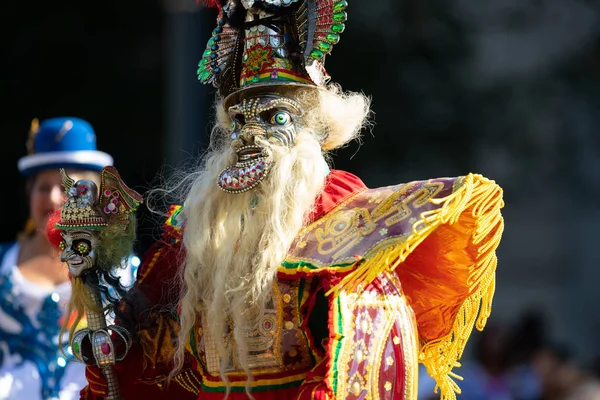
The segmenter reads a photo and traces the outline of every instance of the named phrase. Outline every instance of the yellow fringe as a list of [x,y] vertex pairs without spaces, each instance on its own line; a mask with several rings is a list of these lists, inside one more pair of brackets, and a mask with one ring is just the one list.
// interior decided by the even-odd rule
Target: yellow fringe
[[[442,224],[455,224],[461,217],[475,220],[475,228],[472,238],[472,243],[479,246],[476,263],[471,268],[468,282],[471,294],[460,307],[450,332],[441,338],[425,343],[420,350],[419,361],[425,365],[430,376],[437,381],[435,392],[441,391],[440,400],[454,400],[461,391],[454,379],[463,380],[451,370],[455,367],[460,367],[459,360],[474,326],[479,330],[483,329],[491,312],[491,305],[495,287],[495,273],[497,262],[495,251],[500,241],[503,229],[503,221],[500,211],[504,204],[502,198],[502,189],[493,182],[479,175],[469,174],[452,194],[444,198],[429,200],[433,203],[442,205],[438,209],[422,213],[421,219],[413,225],[413,234],[401,245],[388,248],[365,260],[351,273],[326,294],[337,296],[342,291],[356,292],[373,282],[378,275],[386,271],[391,271],[404,261],[421,242]],[[472,213],[464,215],[465,210],[472,206]]]

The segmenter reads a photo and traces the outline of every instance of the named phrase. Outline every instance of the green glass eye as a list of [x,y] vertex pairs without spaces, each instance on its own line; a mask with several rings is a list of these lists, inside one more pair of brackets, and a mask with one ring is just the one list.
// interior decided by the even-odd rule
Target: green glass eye
[[233,120],[232,122],[232,126],[231,127],[233,131],[235,131],[239,130],[240,126],[239,122],[237,120]]
[[271,119],[271,123],[274,124],[281,125],[285,125],[289,123],[291,119],[290,115],[286,112],[276,112]]
[[85,256],[89,253],[90,249],[90,245],[87,243],[83,241],[77,244],[76,249],[79,254]]

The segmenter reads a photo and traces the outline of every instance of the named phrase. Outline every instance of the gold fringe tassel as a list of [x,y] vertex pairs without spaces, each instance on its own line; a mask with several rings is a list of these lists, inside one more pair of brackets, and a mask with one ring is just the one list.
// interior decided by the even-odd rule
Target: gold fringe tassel
[[[471,268],[468,282],[471,295],[464,302],[459,309],[451,331],[446,335],[436,340],[425,343],[421,349],[418,360],[425,365],[430,376],[437,381],[435,392],[441,391],[440,400],[456,400],[456,394],[462,393],[455,380],[463,379],[451,371],[455,367],[460,367],[459,360],[474,326],[479,330],[483,329],[491,313],[491,305],[495,287],[495,273],[497,262],[495,251],[500,241],[503,229],[503,221],[500,211],[504,204],[502,198],[502,189],[493,182],[479,175],[469,174],[455,192],[444,198],[430,200],[433,203],[442,205],[438,209],[422,213],[421,219],[413,225],[413,234],[401,245],[389,248],[364,261],[351,273],[326,294],[337,296],[342,291],[356,292],[373,282],[378,275],[386,271],[391,271],[404,261],[420,243],[442,224],[455,224],[461,217],[475,220],[475,227],[472,239],[473,245],[479,245],[477,259]],[[472,213],[464,214],[466,208],[472,208]]]

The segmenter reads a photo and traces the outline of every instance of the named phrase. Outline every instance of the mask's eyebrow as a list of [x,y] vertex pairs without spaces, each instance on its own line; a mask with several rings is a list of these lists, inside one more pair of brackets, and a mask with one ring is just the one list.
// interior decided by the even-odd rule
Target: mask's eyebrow
[[300,104],[293,100],[281,97],[269,99],[262,98],[262,99],[266,101],[260,102],[261,98],[253,98],[248,100],[245,99],[241,104],[236,104],[228,108],[228,113],[231,118],[233,118],[237,115],[243,115],[247,119],[253,118],[262,113],[276,108],[280,108],[294,115],[299,116],[303,114]]
[[241,104],[236,104],[228,108],[228,113],[230,117],[240,114],[244,114],[244,109]]
[[302,114],[301,106],[296,102],[290,99],[284,98],[276,98],[278,99],[273,99],[265,103],[261,107],[261,111],[259,112],[264,112],[269,111],[276,108],[280,108],[293,114],[298,116]]
[[244,115],[244,107],[240,104],[236,104],[232,106],[227,110],[227,114],[229,114],[229,118],[233,119],[238,115]]

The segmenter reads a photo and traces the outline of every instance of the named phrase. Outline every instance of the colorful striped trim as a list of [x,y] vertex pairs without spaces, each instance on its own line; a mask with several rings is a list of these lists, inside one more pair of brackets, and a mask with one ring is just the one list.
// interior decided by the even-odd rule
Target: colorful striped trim
[[56,224],[55,228],[57,229],[64,230],[75,230],[79,229],[94,230],[101,230],[107,227],[109,225],[105,224],[89,224],[89,225],[84,223],[68,224],[64,224],[58,223],[60,224]]
[[357,263],[347,264],[333,265],[326,267],[320,267],[304,261],[300,260],[294,262],[284,261],[278,269],[278,275],[286,279],[291,279],[303,277],[308,277],[326,273],[329,274],[345,274],[355,270]]
[[[297,304],[300,323],[303,328],[305,327],[305,320],[303,318],[304,313],[304,309],[307,307],[310,296],[310,292],[311,286],[309,282],[308,286],[306,279],[300,279],[298,290],[298,300]],[[310,357],[313,364],[316,365],[318,359],[322,358],[322,352],[315,346],[314,339],[309,333],[307,329],[301,329],[300,332],[306,339],[308,344],[308,353]],[[306,323],[309,323],[307,318]]]
[[329,348],[329,357],[330,357],[328,365],[327,384],[335,394],[337,391],[338,377],[339,373],[338,370],[339,358],[342,345],[343,333],[342,335],[343,327],[343,316],[341,313],[341,300],[339,295],[334,297],[331,297],[330,304],[329,328],[332,342]]
[[167,217],[163,226],[163,229],[166,235],[165,237],[172,241],[177,242],[182,239],[183,219],[183,215],[181,214],[184,210],[184,206],[178,205],[172,205],[169,210]]
[[[257,75],[242,75],[240,78],[240,87],[248,86],[253,84],[267,82],[294,82],[307,84],[314,85],[314,84],[311,80],[304,76],[299,74],[296,74],[288,70],[273,69],[266,72],[264,72]],[[271,76],[275,73],[276,77]],[[253,80],[256,76],[257,80]]]
[[[303,383],[307,375],[306,373],[299,374],[280,378],[262,379],[253,380],[250,384],[253,392],[256,392],[282,389],[299,386]],[[205,375],[204,377],[202,387],[203,391],[210,392],[226,392],[226,384],[221,381],[209,381]],[[230,381],[230,392],[245,392],[246,388],[246,383],[245,379],[240,381]]]

